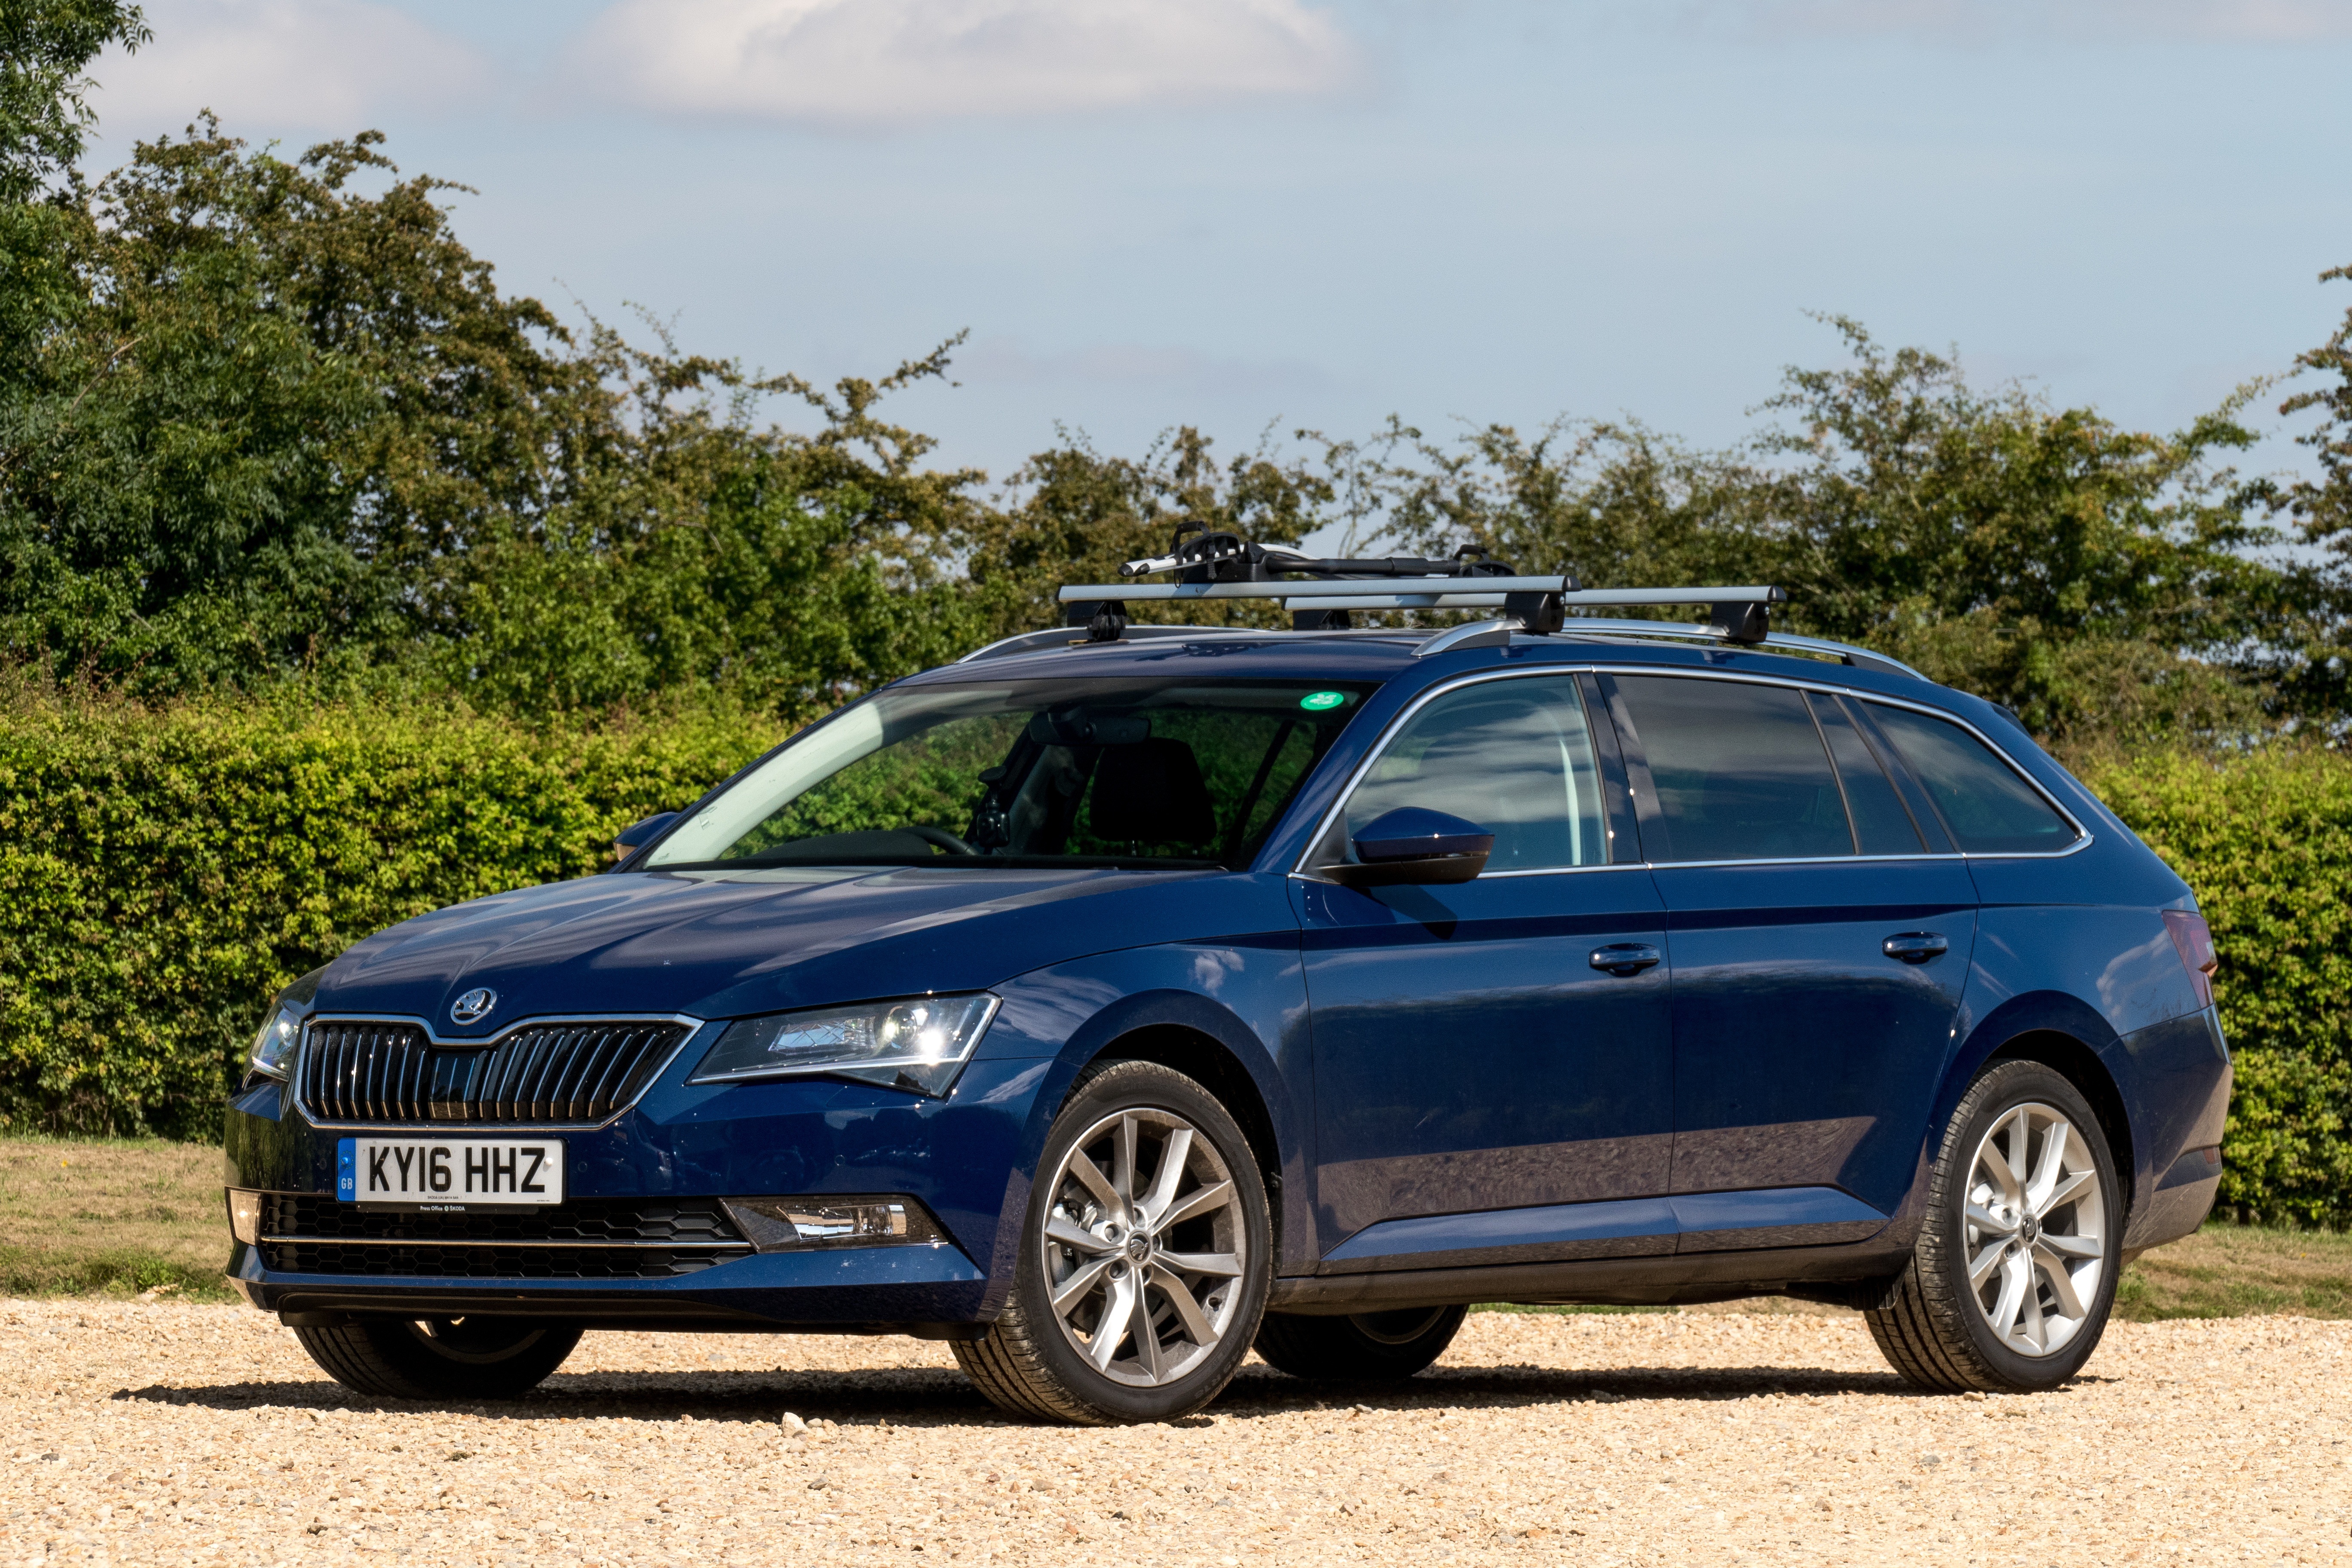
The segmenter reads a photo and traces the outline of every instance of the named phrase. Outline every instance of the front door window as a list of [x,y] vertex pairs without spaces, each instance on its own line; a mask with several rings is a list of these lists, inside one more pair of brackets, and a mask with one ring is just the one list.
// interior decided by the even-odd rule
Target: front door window
[[1541,870],[1605,864],[1609,855],[1593,734],[1572,677],[1494,681],[1441,697],[1413,717],[1384,750],[1349,799],[1345,813],[1349,834],[1393,808],[1418,805],[1481,824],[1496,837],[1486,871]]

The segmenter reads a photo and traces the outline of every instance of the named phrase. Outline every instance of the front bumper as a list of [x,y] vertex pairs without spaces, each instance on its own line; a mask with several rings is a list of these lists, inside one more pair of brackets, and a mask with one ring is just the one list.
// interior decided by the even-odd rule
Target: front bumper
[[987,1276],[958,1247],[946,1244],[845,1248],[794,1254],[750,1254],[681,1278],[627,1280],[499,1279],[271,1272],[262,1268],[259,1248],[238,1243],[231,1259],[230,1282],[252,1306],[288,1315],[394,1314],[413,1317],[485,1315],[551,1317],[609,1327],[934,1332],[985,1321]]
[[[754,1195],[908,1194],[929,1209],[947,1241],[731,1254],[723,1262],[663,1278],[560,1278],[561,1269],[534,1268],[502,1277],[352,1272],[355,1248],[330,1273],[267,1268],[263,1246],[235,1243],[229,1281],[254,1306],[285,1314],[539,1315],[640,1327],[951,1331],[992,1321],[1002,1300],[996,1261],[1025,1208],[1032,1109],[1053,1064],[1045,1058],[975,1060],[944,1100],[862,1084],[809,1079],[694,1088],[664,1078],[633,1108],[598,1129],[535,1134],[566,1140],[567,1204],[607,1200],[702,1200]],[[339,1129],[313,1128],[281,1087],[269,1083],[236,1098],[226,1117],[226,1182],[236,1187],[334,1200]],[[450,1123],[429,1130],[436,1136],[501,1135],[510,1129]]]

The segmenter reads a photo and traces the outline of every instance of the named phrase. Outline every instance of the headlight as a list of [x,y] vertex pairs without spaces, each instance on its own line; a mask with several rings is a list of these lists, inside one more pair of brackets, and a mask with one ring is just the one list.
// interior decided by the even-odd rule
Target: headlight
[[251,1073],[283,1081],[290,1076],[304,1019],[316,996],[327,968],[323,966],[304,974],[280,991],[274,999],[268,1018],[256,1036],[247,1057]]
[[939,1097],[948,1092],[992,1016],[1000,999],[984,994],[931,997],[781,1014],[738,1020],[725,1031],[688,1080],[691,1084],[710,1084],[809,1075],[844,1076]]
[[300,1037],[302,1014],[296,1007],[280,1004],[255,1037],[248,1059],[252,1072],[282,1081],[289,1076]]

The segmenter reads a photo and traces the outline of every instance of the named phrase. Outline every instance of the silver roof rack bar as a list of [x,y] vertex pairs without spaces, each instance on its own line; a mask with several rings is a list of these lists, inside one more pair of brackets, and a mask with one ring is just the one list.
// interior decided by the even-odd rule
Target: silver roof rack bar
[[1358,607],[1431,607],[1419,605],[1375,605],[1368,601],[1435,596],[1464,599],[1471,608],[1498,603],[1505,594],[1552,594],[1568,608],[1737,603],[1785,604],[1785,591],[1768,585],[1708,586],[1676,588],[1578,589],[1567,576],[1433,577],[1384,579],[1384,590],[1372,590],[1370,580],[1343,579],[1251,583],[1231,582],[1063,585],[1057,592],[1060,603],[1252,599],[1315,600],[1318,608],[1335,607],[1329,601],[1355,599],[1367,601]]
[[[1066,585],[1058,590],[1058,601],[1066,604],[1112,600],[1142,601],[1321,598],[1364,595],[1373,584],[1364,579],[1349,580],[1181,583]],[[1474,581],[1481,593],[1560,593],[1573,579],[1561,576],[1462,578],[1433,577],[1386,579],[1397,585],[1393,592],[1441,593],[1449,587]]]
[[1308,598],[1286,598],[1283,607],[1295,611],[1303,610],[1500,609],[1507,604],[1507,595],[1501,593],[1405,593],[1328,595]]

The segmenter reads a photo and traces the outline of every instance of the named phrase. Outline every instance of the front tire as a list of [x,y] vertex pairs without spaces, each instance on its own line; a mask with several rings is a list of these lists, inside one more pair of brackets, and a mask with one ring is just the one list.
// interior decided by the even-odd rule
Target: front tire
[[564,1361],[583,1335],[579,1326],[528,1319],[467,1317],[425,1320],[358,1319],[338,1326],[297,1328],[293,1332],[314,1361],[338,1383],[363,1395],[425,1400],[515,1398],[540,1384]]
[[1341,1316],[1313,1316],[1268,1312],[1255,1342],[1259,1354],[1276,1368],[1293,1376],[1311,1380],[1403,1380],[1431,1366],[1446,1349],[1465,1321],[1467,1307],[1458,1306],[1402,1310]]
[[1269,1289],[1272,1258],[1268,1207],[1255,1155],[1232,1116],[1200,1084],[1157,1063],[1118,1060],[1082,1077],[1046,1136],[1007,1303],[983,1338],[952,1342],[959,1363],[993,1403],[1016,1415],[1081,1425],[1168,1421],[1200,1410],[1225,1387],[1251,1345]]
[[1911,1262],[1864,1318],[1881,1351],[1906,1382],[1929,1392],[2039,1392],[2074,1377],[2096,1347],[2111,1310],[2120,1264],[2121,1191],[2106,1134],[2088,1103],[2068,1079],[2040,1063],[2011,1060],[1986,1068],[1956,1108],[1930,1176],[1929,1208]]

